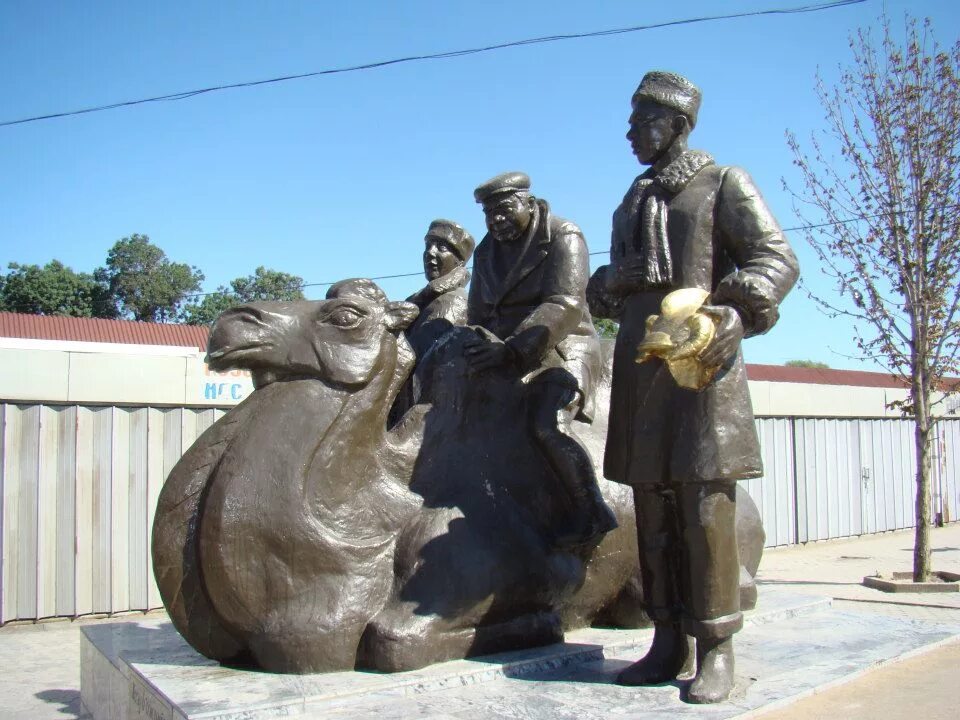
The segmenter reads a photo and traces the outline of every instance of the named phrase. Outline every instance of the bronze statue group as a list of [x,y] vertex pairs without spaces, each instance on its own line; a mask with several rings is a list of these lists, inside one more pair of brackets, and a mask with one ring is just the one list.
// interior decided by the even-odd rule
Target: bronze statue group
[[[756,599],[752,579],[763,543],[758,513],[736,481],[763,474],[741,348],[742,339],[768,331],[778,319],[778,306],[798,278],[797,260],[749,175],[687,146],[702,101],[699,89],[678,74],[650,71],[633,94],[627,139],[643,170],[614,211],[610,261],[591,275],[583,232],[531,193],[531,179],[520,171],[497,175],[474,190],[489,230],[479,244],[456,222],[435,219],[427,229],[423,259],[428,285],[404,301],[392,301],[371,280],[342,280],[322,300],[251,304],[225,311],[211,332],[207,360],[214,369],[249,368],[257,391],[206,431],[173,468],[159,498],[151,544],[158,587],[175,628],[201,653],[222,663],[299,673],[360,669],[408,670],[438,661],[558,642],[566,629],[607,621],[630,628],[645,614],[656,628],[650,651],[616,678],[623,685],[653,685],[693,676],[685,697],[696,704],[723,701],[734,687],[733,635],[742,627],[743,581]],[[602,492],[590,455],[573,430],[574,420],[591,423],[603,366],[594,317],[618,321],[603,473]]]

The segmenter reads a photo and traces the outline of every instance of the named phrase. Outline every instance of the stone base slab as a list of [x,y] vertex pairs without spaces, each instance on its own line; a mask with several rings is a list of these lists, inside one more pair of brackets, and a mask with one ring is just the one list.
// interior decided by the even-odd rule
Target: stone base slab
[[[569,633],[565,644],[446,663],[404,673],[349,672],[296,676],[227,669],[200,656],[185,643],[166,620],[84,627],[81,654],[81,692],[84,705],[94,718],[245,720],[281,717],[370,718],[386,720],[414,717],[433,719],[568,718],[580,720],[677,716],[705,711],[680,701],[684,682],[650,688],[622,688],[612,683],[618,671],[647,651],[651,630],[588,629]],[[730,701],[709,709],[710,717],[733,717],[837,681],[866,667],[960,633],[960,629],[832,610],[830,600],[766,589],[761,595],[759,609],[748,614],[745,628],[737,637],[737,687]]]

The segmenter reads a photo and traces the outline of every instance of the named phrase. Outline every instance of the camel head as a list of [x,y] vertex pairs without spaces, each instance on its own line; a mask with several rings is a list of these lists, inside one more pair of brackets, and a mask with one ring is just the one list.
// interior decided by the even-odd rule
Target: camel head
[[380,368],[383,354],[396,349],[398,335],[418,316],[417,306],[404,302],[390,302],[377,284],[365,279],[352,279],[333,284],[323,301],[255,302],[229,309],[220,316],[214,325],[208,341],[207,363],[214,370],[238,368],[251,370],[258,388],[283,377],[316,377],[330,384],[350,388],[365,386]]

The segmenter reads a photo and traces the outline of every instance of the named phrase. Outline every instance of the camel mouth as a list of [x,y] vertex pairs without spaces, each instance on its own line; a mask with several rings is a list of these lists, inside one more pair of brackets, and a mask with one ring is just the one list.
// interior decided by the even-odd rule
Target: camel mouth
[[211,369],[220,370],[235,367],[241,367],[243,362],[262,355],[266,351],[270,350],[272,346],[268,343],[250,343],[232,347],[228,346],[213,349],[209,349],[205,357],[205,361]]

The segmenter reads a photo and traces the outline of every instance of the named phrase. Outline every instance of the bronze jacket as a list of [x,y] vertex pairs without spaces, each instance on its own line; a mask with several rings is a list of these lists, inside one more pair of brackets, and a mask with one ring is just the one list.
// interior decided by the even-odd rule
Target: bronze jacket
[[592,421],[594,386],[600,367],[600,347],[586,300],[585,293],[589,272],[589,259],[585,240],[578,226],[567,220],[552,215],[546,202],[538,199],[526,236],[515,241],[523,244],[517,261],[511,265],[503,259],[504,248],[488,233],[477,247],[474,256],[473,276],[468,295],[468,324],[482,326],[506,342],[518,358],[521,371],[529,380],[548,367],[562,367],[569,371],[581,396],[581,408],[577,418]]
[[467,294],[465,288],[470,278],[470,274],[464,267],[458,267],[447,274],[432,281],[425,287],[406,299],[419,307],[420,313],[415,321],[405,332],[418,358],[422,358],[438,339],[453,327],[466,324],[467,313]]
[[[740,350],[732,356],[709,386],[700,392],[678,387],[661,360],[635,364],[636,347],[644,335],[647,317],[659,313],[660,300],[673,289],[698,286],[711,292],[710,303],[732,305],[742,317],[746,336],[765,332],[778,320],[778,305],[795,283],[799,272],[796,257],[751,178],[741,168],[716,166],[706,154],[693,151],[670,164],[660,178],[649,171],[637,178],[614,214],[610,265],[599,269],[591,281],[591,300],[596,312],[620,318],[620,327],[615,350],[608,435],[603,470],[608,479],[633,485],[691,481],[734,480],[762,476],[762,466],[744,365]],[[670,285],[652,287],[641,281],[612,298],[597,290],[642,244],[641,209],[652,178],[665,201],[666,235],[673,269]]]

